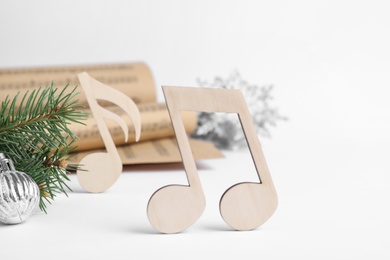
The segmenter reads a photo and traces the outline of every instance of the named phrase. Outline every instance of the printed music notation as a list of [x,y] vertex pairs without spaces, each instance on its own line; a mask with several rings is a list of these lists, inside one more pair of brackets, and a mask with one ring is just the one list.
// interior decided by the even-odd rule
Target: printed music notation
[[[178,162],[181,160],[177,145],[170,145],[170,142],[161,142],[169,152],[170,156],[159,156],[160,154],[154,152],[152,143],[157,140],[169,140],[174,135],[165,103],[158,103],[156,97],[156,88],[151,71],[145,63],[137,62],[133,63],[87,65],[75,66],[43,67],[0,69],[0,100],[4,100],[7,96],[11,97],[16,96],[18,92],[22,94],[41,86],[45,87],[53,82],[60,92],[66,84],[70,84],[72,89],[76,85],[80,86],[77,74],[85,71],[95,79],[118,90],[130,98],[137,104],[142,120],[142,139],[143,143],[131,144],[131,148],[137,156],[133,158],[128,158],[120,151],[130,149],[129,145],[124,144],[124,137],[119,126],[115,124],[108,126],[116,145],[123,145],[119,150],[123,164]],[[79,137],[78,150],[83,155],[93,152],[97,149],[104,149],[104,144],[95,121],[91,117],[86,127],[73,124],[69,126]],[[199,159],[221,157],[222,153],[209,143],[194,140],[194,148]],[[183,113],[183,121],[189,134],[193,131],[198,123],[196,113]],[[129,128],[129,138],[130,142],[135,140],[132,122],[124,115],[122,116]],[[88,106],[87,99],[79,86],[80,95],[76,96],[80,105]],[[112,104],[99,101],[99,105],[111,110]],[[72,163],[79,163],[81,156],[72,157]],[[149,158],[149,148],[154,155]]]
[[[154,80],[150,71],[146,64],[142,63],[128,63],[124,64],[115,64],[97,65],[75,66],[51,67],[23,68],[17,69],[0,69],[0,100],[5,99],[6,95],[12,96],[16,95],[19,91],[23,93],[30,91],[39,87],[45,87],[54,83],[57,88],[61,90],[68,84],[72,86],[80,85],[77,74],[86,71],[97,80],[103,83],[111,86],[128,96],[136,103],[145,103],[156,102],[156,94]],[[84,94],[79,96],[80,104],[87,104]]]
[[[143,141],[169,137],[173,137],[174,133],[168,111],[165,103],[149,103],[137,105],[140,113],[142,134],[140,140]],[[79,147],[75,151],[82,151],[103,148],[104,144],[99,132],[95,119],[91,117],[86,120],[85,125],[74,124],[69,127],[80,139],[74,144]],[[129,128],[129,144],[134,142],[135,133],[132,121],[130,119],[123,110],[115,106],[110,106],[105,108],[121,117]],[[119,125],[111,121],[107,121],[106,124],[116,145],[121,145],[125,144],[123,131]],[[182,117],[187,133],[191,133],[196,129],[197,123],[197,113],[188,111],[182,113]],[[90,114],[89,110],[85,111]]]

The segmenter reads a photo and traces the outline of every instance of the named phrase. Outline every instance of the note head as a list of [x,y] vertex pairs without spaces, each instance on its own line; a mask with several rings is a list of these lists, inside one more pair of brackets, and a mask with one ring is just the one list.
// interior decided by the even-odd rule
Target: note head
[[120,175],[122,171],[122,164],[117,164],[119,163],[111,158],[110,154],[103,152],[98,152],[86,156],[80,161],[80,165],[83,165],[81,170],[77,170],[77,176],[80,184],[83,189],[89,192],[94,193],[98,193],[103,192],[113,185]]
[[220,202],[220,213],[225,222],[234,229],[242,231],[252,230],[260,226],[270,218],[276,210],[278,203],[278,199],[276,193],[273,189],[273,186],[265,185],[260,183],[243,182],[234,185],[227,190],[225,192],[222,196]]
[[205,198],[203,193],[201,190],[193,188],[187,185],[167,185],[157,190],[151,197],[148,203],[147,210],[147,215],[152,226],[161,233],[171,234],[183,231],[197,221],[203,212],[205,207]]

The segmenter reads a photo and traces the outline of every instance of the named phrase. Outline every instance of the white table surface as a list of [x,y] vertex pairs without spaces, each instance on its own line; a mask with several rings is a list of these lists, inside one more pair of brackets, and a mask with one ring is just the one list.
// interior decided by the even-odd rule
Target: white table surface
[[147,220],[146,209],[149,198],[155,190],[164,185],[176,183],[186,184],[185,174],[180,164],[125,167],[124,172],[117,182],[105,193],[89,194],[82,191],[74,174],[69,185],[73,188],[68,197],[60,196],[48,208],[48,214],[37,212],[23,224],[11,226],[0,225],[0,259],[199,259],[390,259],[390,215],[389,210],[390,186],[389,167],[386,158],[387,145],[382,143],[374,144],[339,142],[311,142],[299,140],[272,140],[263,142],[263,147],[279,197],[279,206],[273,217],[257,230],[243,232],[233,231],[224,222],[219,214],[218,205],[220,196],[230,186],[239,181],[256,181],[256,176],[248,151],[224,152],[227,158],[201,161],[197,163],[207,202],[205,211],[196,223],[182,233],[170,235],[160,234],[153,229]]

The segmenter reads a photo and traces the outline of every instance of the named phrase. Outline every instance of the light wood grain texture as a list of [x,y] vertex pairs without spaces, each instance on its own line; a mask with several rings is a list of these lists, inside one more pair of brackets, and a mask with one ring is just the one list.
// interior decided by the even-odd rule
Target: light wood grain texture
[[259,179],[259,183],[238,183],[229,188],[222,196],[220,202],[220,212],[226,223],[236,230],[249,230],[257,228],[270,218],[276,210],[278,202],[277,195],[263,152],[243,95],[239,90],[174,87],[164,86],[163,90],[185,169],[189,185],[169,185],[161,188],[152,195],[148,203],[147,212],[150,223],[154,228],[163,233],[177,233],[187,228],[196,222],[203,212],[205,207],[205,198],[197,172],[196,166],[184,127],[180,117],[180,111],[193,111],[216,112],[237,113],[244,131],[252,157]]
[[128,140],[128,128],[124,120],[116,114],[99,105],[97,100],[101,100],[108,101],[118,106],[124,110],[133,122],[136,135],[136,140],[139,140],[141,131],[141,124],[139,111],[135,103],[127,96],[121,92],[106,85],[92,78],[85,72],[78,74],[79,80],[83,89],[92,113],[96,121],[100,133],[105,145],[107,152],[101,152],[90,154],[84,157],[80,162],[82,169],[77,171],[77,174],[80,185],[88,192],[103,192],[113,185],[119,177],[122,171],[122,163],[116,147],[114,143],[104,119],[109,119],[118,123],[125,134],[125,139]]

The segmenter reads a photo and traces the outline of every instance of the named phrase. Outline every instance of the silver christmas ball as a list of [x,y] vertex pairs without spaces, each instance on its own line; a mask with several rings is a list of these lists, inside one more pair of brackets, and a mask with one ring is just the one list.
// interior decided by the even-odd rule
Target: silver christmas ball
[[31,177],[25,173],[15,170],[12,160],[5,157],[3,153],[0,153],[0,222],[7,224],[17,224],[22,222],[31,216],[39,204],[40,196],[39,187]]

